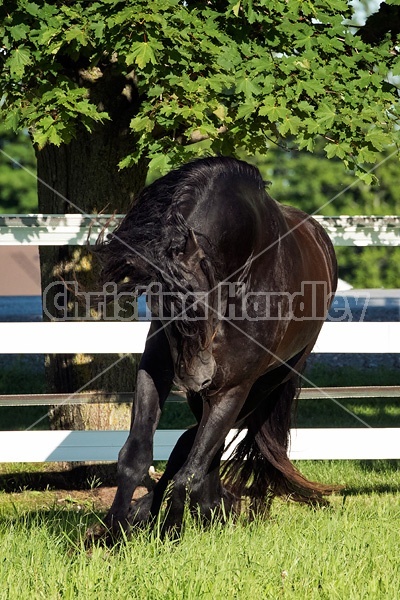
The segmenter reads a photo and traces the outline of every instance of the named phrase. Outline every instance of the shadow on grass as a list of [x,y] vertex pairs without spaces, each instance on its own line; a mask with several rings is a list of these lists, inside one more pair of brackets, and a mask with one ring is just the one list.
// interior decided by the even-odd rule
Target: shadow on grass
[[[117,468],[115,462],[106,464],[84,465],[61,471],[21,472],[0,475],[0,491],[8,493],[17,493],[21,491],[39,491],[56,490],[77,491],[92,490],[93,488],[112,487],[117,485]],[[352,495],[374,493],[395,493],[400,492],[400,478],[393,475],[400,473],[400,460],[355,460],[342,462],[351,463],[358,474],[357,478],[360,482],[345,485],[343,495]],[[375,483],[368,482],[369,474],[380,476],[380,480]],[[150,479],[143,482],[149,489],[155,484]],[[161,466],[157,465],[157,471],[166,467],[164,462]],[[367,483],[363,485],[364,473]],[[296,465],[301,469],[302,465]]]
[[[366,460],[352,461],[357,468],[361,481],[351,484],[346,484],[342,492],[342,496],[352,496],[374,494],[400,493],[400,480],[399,476],[400,470],[400,460],[394,459],[392,460]],[[380,477],[381,481],[370,482],[368,478],[373,477]],[[364,479],[365,483],[361,480]]]
[[106,513],[86,506],[79,509],[65,507],[61,508],[55,505],[54,507],[26,510],[19,512],[17,507],[14,513],[6,516],[0,516],[0,526],[15,524],[18,532],[24,530],[28,532],[43,527],[51,538],[64,539],[66,547],[72,552],[81,550],[85,551],[85,538],[87,530],[94,525],[102,522]]
[[400,491],[400,486],[395,484],[375,484],[377,485],[361,486],[363,485],[351,486],[345,487],[341,494],[343,496],[355,496],[375,494],[381,495],[399,493]]
[[82,465],[67,470],[53,471],[29,472],[23,472],[9,473],[0,475],[0,491],[8,493],[19,492],[23,490],[43,491],[51,489],[74,490],[89,490],[98,487],[106,486],[108,487],[117,485],[117,470],[116,463],[110,463],[106,464]]

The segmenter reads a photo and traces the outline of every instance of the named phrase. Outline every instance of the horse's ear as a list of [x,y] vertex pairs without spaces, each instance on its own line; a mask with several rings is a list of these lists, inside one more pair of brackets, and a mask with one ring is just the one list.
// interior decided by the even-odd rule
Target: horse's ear
[[191,230],[190,228],[188,237],[183,252],[179,253],[178,257],[180,261],[188,270],[192,271],[195,267],[205,255],[203,250],[198,243],[196,236],[192,228]]

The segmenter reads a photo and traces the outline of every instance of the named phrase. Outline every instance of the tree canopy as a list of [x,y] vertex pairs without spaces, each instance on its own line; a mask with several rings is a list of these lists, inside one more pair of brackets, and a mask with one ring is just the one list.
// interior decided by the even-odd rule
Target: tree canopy
[[382,150],[398,146],[400,135],[399,130],[398,99],[400,8],[398,0],[388,0],[360,27],[352,26],[353,8],[348,0],[306,2],[299,0],[154,0],[42,1],[17,0],[0,6],[2,40],[0,78],[3,94],[0,112],[6,126],[14,129],[29,128],[36,146],[67,143],[83,129],[91,131],[100,124],[118,118],[109,108],[109,97],[118,97],[131,106],[130,130],[136,135],[131,150],[120,162],[121,167],[132,166],[142,159],[163,172],[171,166],[205,152],[231,154],[241,147],[246,153],[265,152],[269,145],[291,138],[298,149],[314,150],[316,141],[322,140],[327,158],[338,157],[367,183],[373,179],[367,165],[374,163]]
[[[376,174],[379,180],[379,185],[366,185],[361,181],[357,181],[345,168],[339,159],[335,158],[328,160],[324,154],[321,141],[312,154],[306,151],[290,152],[278,147],[271,148],[265,156],[255,158],[265,180],[271,180],[270,189],[271,195],[280,202],[293,205],[311,214],[315,212],[325,215],[400,215],[400,200],[398,192],[399,168],[397,157],[388,152],[382,153],[377,163]],[[339,268],[339,276],[356,288],[398,288],[400,284],[400,247],[368,246],[356,247],[335,247]]]

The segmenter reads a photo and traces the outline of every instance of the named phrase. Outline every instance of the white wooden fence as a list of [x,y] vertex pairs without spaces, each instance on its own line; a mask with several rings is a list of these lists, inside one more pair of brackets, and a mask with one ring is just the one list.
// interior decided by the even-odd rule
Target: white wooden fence
[[[49,323],[0,323],[0,354],[43,353],[139,353],[143,351],[149,324],[145,322],[53,322]],[[127,431],[0,431],[0,462],[39,461],[101,461],[116,460],[118,452],[127,437]],[[304,429],[292,430],[290,455],[293,459],[341,459],[400,458],[400,428],[367,428],[361,429]],[[0,245],[57,245],[86,243],[89,229],[94,240],[108,217],[73,215],[15,215],[0,218]],[[400,323],[329,322],[324,324],[314,351],[322,353],[400,353]],[[400,246],[400,217],[318,217],[336,245],[387,245]],[[156,431],[153,459],[167,459],[181,431],[176,430]],[[361,392],[354,388],[341,392],[336,389],[325,388],[304,392],[303,396],[316,396],[332,398],[359,396]],[[400,387],[378,389],[374,395],[395,397],[400,395]],[[34,397],[37,404],[48,404],[48,398]],[[16,404],[3,397],[1,404]],[[115,217],[111,229],[120,217]],[[102,344],[107,338],[107,345]]]

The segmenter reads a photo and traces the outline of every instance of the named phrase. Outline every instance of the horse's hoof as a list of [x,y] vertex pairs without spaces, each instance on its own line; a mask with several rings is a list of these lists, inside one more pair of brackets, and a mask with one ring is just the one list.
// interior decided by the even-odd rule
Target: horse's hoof
[[87,529],[85,536],[85,547],[90,548],[99,543],[109,547],[113,546],[117,541],[121,539],[123,532],[128,533],[128,528],[126,523],[124,528],[120,521],[113,520],[112,524],[108,525],[105,523],[97,523]]
[[97,543],[101,542],[109,546],[112,535],[111,534],[111,530],[104,524],[97,523],[86,530],[84,542],[85,548],[89,549],[90,548]]
[[180,522],[171,523],[173,522],[168,522],[163,524],[160,531],[160,536],[162,540],[169,539],[167,540],[177,542],[182,538],[183,524]]

